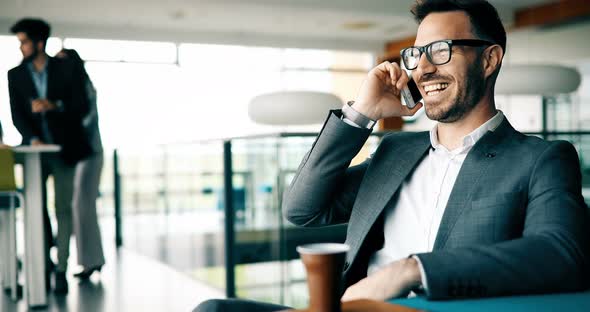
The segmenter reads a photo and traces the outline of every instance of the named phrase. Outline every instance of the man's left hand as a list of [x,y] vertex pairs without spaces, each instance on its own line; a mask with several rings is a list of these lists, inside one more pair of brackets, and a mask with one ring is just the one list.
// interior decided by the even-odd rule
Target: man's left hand
[[56,109],[57,107],[55,104],[46,99],[36,99],[32,101],[32,111],[36,113],[39,113],[48,111]]
[[421,284],[421,275],[418,263],[414,258],[408,258],[396,261],[377,271],[348,288],[345,292],[341,300],[346,301],[361,299],[369,299],[381,301],[396,297],[405,296],[414,288]]

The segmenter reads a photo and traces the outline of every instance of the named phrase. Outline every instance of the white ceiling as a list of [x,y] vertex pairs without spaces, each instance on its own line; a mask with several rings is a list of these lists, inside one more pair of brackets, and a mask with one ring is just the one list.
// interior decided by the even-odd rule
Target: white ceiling
[[[294,47],[307,47],[382,51],[384,42],[415,34],[416,26],[409,11],[413,0],[215,0],[24,0],[0,0],[0,33],[8,34],[8,28],[22,16],[42,17],[52,24],[54,36],[117,39],[124,39],[258,45]],[[504,21],[509,25],[512,21],[514,11],[519,8],[553,1],[549,0],[489,0],[497,6]]]

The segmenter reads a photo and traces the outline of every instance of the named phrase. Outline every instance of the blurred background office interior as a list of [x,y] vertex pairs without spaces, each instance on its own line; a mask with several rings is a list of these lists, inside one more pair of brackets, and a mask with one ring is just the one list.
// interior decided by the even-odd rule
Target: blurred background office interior
[[[323,123],[327,110],[304,126],[289,118],[291,112],[305,109],[306,104],[297,105],[297,93],[313,91],[334,94],[341,100],[335,108],[354,98],[367,72],[381,60],[399,61],[399,49],[412,45],[417,26],[410,13],[411,0],[320,1],[304,0],[228,0],[172,1],[4,0],[0,4],[0,116],[6,145],[18,145],[22,141],[11,120],[6,72],[22,61],[18,40],[8,30],[20,17],[32,16],[46,19],[53,28],[46,50],[51,56],[63,48],[77,49],[98,92],[98,106],[105,159],[98,208],[107,259],[103,272],[88,283],[71,284],[70,294],[66,298],[49,297],[50,311],[133,311],[188,310],[207,298],[234,296],[304,308],[308,302],[304,270],[294,247],[307,242],[344,240],[346,226],[300,230],[281,218],[280,197]],[[517,130],[551,139],[565,139],[575,144],[582,162],[584,195],[590,201],[590,15],[589,0],[490,0],[499,10],[508,31],[508,48],[503,68],[515,67],[499,79],[507,87],[498,91],[497,104]],[[433,125],[422,111],[412,118],[382,121],[355,161],[370,155],[385,131],[426,131]],[[276,112],[281,124],[262,124],[250,117],[257,106],[252,101],[257,95],[290,91],[293,100]],[[529,74],[533,65],[557,65],[575,69],[572,84],[559,77]],[[0,295],[0,311],[25,311],[25,301],[12,302],[7,295]],[[22,210],[17,211],[18,251],[23,253]],[[558,85],[554,92],[538,88],[544,84]],[[17,166],[17,180],[22,186],[22,173]],[[49,207],[53,207],[53,197],[48,197]]]

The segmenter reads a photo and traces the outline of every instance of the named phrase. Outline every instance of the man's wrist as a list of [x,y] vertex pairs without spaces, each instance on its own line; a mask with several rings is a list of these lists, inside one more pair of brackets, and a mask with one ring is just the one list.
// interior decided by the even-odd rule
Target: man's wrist
[[369,105],[368,103],[361,101],[351,101],[350,103],[349,101],[351,108],[352,108],[357,112],[370,119],[376,121],[380,119],[379,114],[379,112],[375,109],[374,105]]
[[350,121],[361,128],[372,129],[376,122],[376,121],[359,112],[355,110],[352,106],[356,102],[352,101],[345,104],[342,109],[343,119]]
[[414,257],[410,257],[405,259],[405,265],[406,269],[404,271],[406,275],[405,279],[409,289],[417,289],[423,286],[422,283],[422,276],[419,262]]
[[58,107],[56,103],[51,101],[47,100],[47,104],[45,106],[45,110],[48,111],[57,109]]

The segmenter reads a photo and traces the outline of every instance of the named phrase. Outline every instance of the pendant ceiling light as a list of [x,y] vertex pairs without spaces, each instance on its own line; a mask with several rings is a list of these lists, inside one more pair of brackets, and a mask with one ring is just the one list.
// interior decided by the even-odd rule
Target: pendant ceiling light
[[286,91],[284,92],[277,92],[260,95],[253,98],[249,104],[248,113],[251,120],[259,124],[274,125],[303,125],[323,123],[330,109],[340,109],[343,104],[342,100],[338,97],[329,93],[306,91]]
[[496,94],[501,95],[551,95],[569,93],[576,91],[581,82],[581,74],[574,68],[558,65],[508,65],[501,68],[495,90]]

